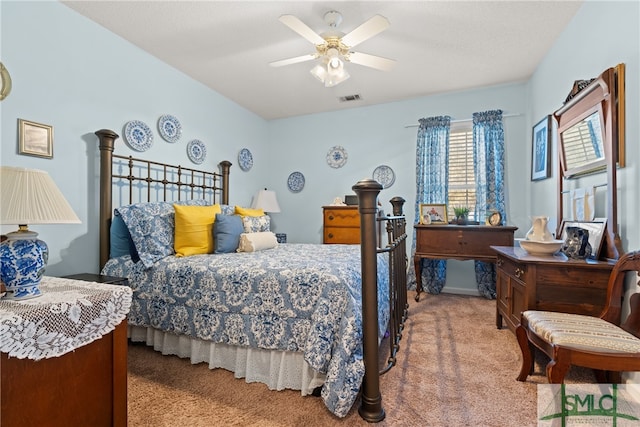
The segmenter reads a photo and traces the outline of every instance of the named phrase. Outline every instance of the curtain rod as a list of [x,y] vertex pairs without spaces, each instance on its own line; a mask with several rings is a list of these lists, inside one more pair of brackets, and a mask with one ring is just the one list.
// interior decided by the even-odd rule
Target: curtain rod
[[[471,118],[469,119],[465,119],[451,120],[450,123],[457,123],[470,122],[474,119]],[[521,113],[513,113],[511,114],[505,114],[502,116],[503,118],[520,116],[523,114]],[[406,125],[403,127],[408,128],[417,127],[420,125],[418,124],[413,124],[411,125]]]

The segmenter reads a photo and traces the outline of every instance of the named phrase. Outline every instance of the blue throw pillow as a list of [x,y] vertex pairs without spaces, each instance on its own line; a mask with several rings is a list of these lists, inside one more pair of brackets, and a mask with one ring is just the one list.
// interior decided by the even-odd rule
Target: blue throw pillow
[[134,263],[140,260],[129,231],[120,215],[116,211],[113,216],[110,231],[110,258],[114,258],[122,256],[130,255]]
[[226,253],[235,252],[239,245],[240,236],[244,231],[242,219],[239,215],[232,215],[216,214],[216,218],[214,224],[214,253]]

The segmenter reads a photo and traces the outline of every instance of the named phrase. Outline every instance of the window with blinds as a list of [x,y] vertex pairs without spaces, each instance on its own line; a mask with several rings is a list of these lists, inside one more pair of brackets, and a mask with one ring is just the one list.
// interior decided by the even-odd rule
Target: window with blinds
[[473,139],[472,126],[471,122],[465,122],[451,127],[449,145],[449,171],[448,194],[448,214],[449,218],[455,218],[453,211],[453,207],[465,207],[469,208],[468,220],[475,220],[475,199],[476,201],[475,180],[473,166]]

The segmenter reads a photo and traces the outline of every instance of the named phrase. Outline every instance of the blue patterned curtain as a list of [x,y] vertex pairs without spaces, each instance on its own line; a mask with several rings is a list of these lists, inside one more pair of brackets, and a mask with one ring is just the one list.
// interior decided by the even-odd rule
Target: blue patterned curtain
[[588,120],[587,123],[590,137],[596,158],[600,159],[604,157],[604,155],[601,151],[601,142],[602,138],[595,132],[594,125],[592,120]]
[[[416,157],[416,191],[415,222],[419,222],[419,203],[446,203],[448,191],[448,161],[450,124],[451,118],[447,115],[420,119],[417,138]],[[422,273],[421,278],[423,289],[432,294],[439,294],[446,282],[446,260],[422,259],[421,264]],[[411,290],[416,288],[414,263],[409,263],[409,282]],[[415,254],[416,234],[414,229],[413,235],[412,254]]]
[[[497,211],[501,213],[504,222],[506,222],[504,183],[504,133],[501,110],[473,113],[474,172],[476,181],[476,201],[475,212],[479,221],[484,221],[488,212]],[[476,261],[475,266],[476,280],[479,292],[487,299],[496,299],[496,278],[495,265],[491,263]]]

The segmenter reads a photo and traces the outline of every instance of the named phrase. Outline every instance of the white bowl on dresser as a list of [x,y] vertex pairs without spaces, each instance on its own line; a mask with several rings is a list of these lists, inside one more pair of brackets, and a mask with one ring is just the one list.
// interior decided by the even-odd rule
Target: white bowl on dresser
[[521,248],[533,255],[551,255],[560,250],[564,242],[563,240],[530,240],[522,238],[514,239],[519,242]]

